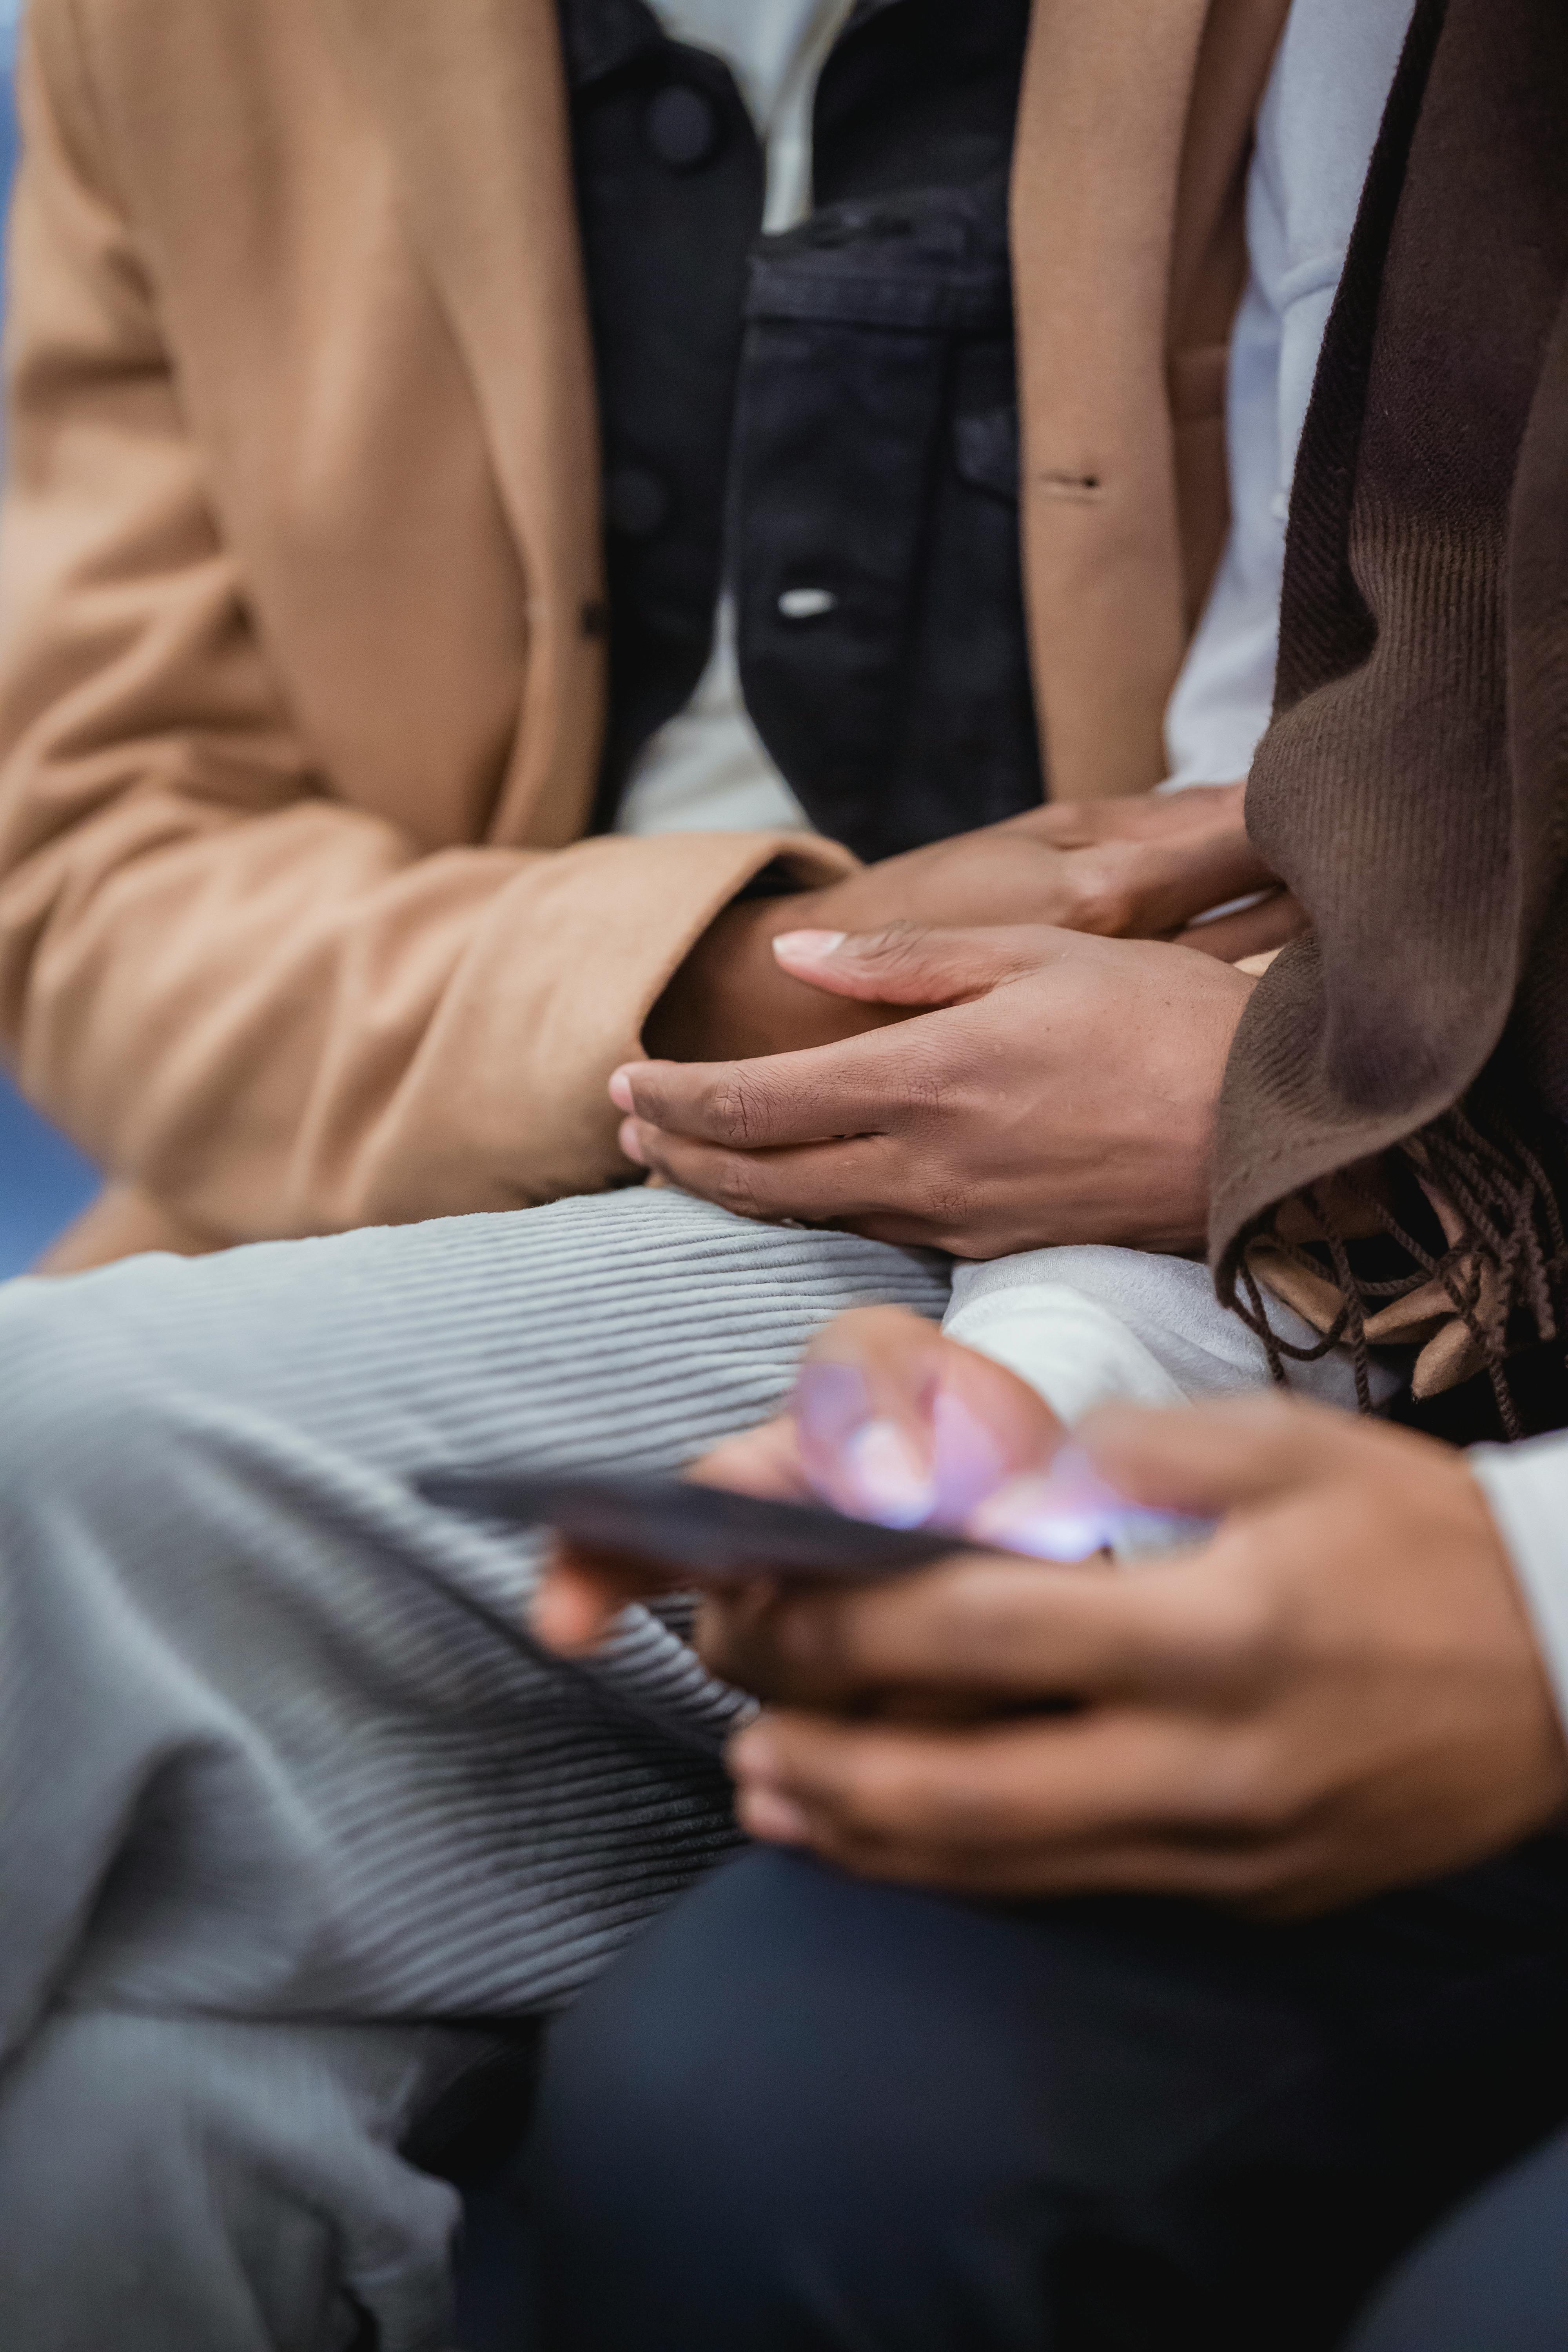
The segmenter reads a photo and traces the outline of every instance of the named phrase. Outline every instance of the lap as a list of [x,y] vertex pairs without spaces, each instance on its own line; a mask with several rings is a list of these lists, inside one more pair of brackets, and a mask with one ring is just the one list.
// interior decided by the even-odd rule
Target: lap
[[55,2015],[6,2074],[0,2107],[0,2339],[11,2352],[80,2352],[87,2346],[147,2352],[199,2345],[205,2352],[346,2352],[371,2322],[383,2352],[429,2352],[449,2339],[449,2248],[459,2213],[457,2192],[398,2154],[413,2116],[489,2060],[492,2047],[476,2035],[417,2029],[292,2026],[107,2012]]
[[52,1991],[89,2003],[363,2017],[499,2014],[549,2005],[576,1990],[635,1925],[703,1871],[733,1837],[718,1750],[734,1702],[703,1675],[674,1630],[638,1612],[601,1665],[563,1667],[527,1638],[534,1547],[423,1501],[421,1474],[531,1464],[670,1470],[775,1406],[810,1332],[842,1307],[889,1298],[940,1312],[946,1281],[931,1261],[855,1238],[752,1225],[677,1194],[634,1192],[522,1213],[259,1247],[202,1262],[154,1259],[0,1293],[1,1765],[9,1820],[0,1848],[0,1916],[26,1925],[0,1950],[0,2057]]
[[[403,2318],[381,2313],[384,2342],[438,2342],[426,2183],[395,2165],[376,2119],[416,2066],[402,2019],[511,2016],[558,2002],[731,1842],[727,1790],[715,1754],[731,1705],[668,1629],[644,1616],[597,1675],[535,1654],[525,1631],[532,1548],[421,1502],[420,1473],[534,1463],[669,1468],[773,1407],[812,1329],[845,1307],[890,1299],[940,1313],[946,1282],[932,1262],[849,1237],[752,1226],[679,1195],[647,1193],[185,1261],[150,1257],[64,1282],[14,1284],[0,1293],[0,1771],[7,1797],[0,1865],[0,2208],[8,2217],[5,2293],[31,2297],[25,2328],[0,2323],[7,2345],[246,2343],[245,2246],[273,2236],[264,2270],[296,2314],[273,2342],[336,2345],[344,2262],[363,2271],[345,2214],[357,2179],[371,2235],[400,2210],[418,2216]],[[117,2195],[159,2263],[128,2251],[112,2328],[58,2292],[67,2257]]]
[[636,2312],[647,2352],[782,2352],[798,2347],[1319,2347],[1332,2345],[1376,2277],[1435,2213],[1568,2112],[1568,1851],[1551,1841],[1467,1877],[1298,1929],[1266,1928],[1176,1906],[1126,1903],[991,1909],[853,1882],[792,1857],[751,1853],[716,1874],[647,1934],[560,2027],[546,2068],[532,2167],[546,2342],[560,2349],[623,2339]]
[[850,1235],[751,1223],[677,1192],[636,1188],[507,1215],[479,1215],[244,1248],[197,1260],[153,1255],[64,1280],[15,1282],[0,1289],[0,1433],[19,1418],[62,1455],[90,1464],[83,1429],[89,1405],[101,1438],[146,1416],[240,1444],[271,1420],[401,1478],[422,1467],[514,1462],[521,1451],[593,1462],[617,1431],[636,1458],[666,1458],[676,1425],[693,1446],[742,1417],[772,1409],[803,1342],[826,1318],[858,1303],[892,1301],[940,1314],[949,1287],[939,1260]]

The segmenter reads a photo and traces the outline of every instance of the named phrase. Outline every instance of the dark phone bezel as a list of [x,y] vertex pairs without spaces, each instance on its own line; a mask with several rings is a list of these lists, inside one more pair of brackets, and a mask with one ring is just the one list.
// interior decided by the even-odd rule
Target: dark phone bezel
[[677,1478],[449,1472],[421,1478],[416,1488],[429,1502],[520,1528],[547,1527],[586,1548],[672,1569],[691,1583],[731,1582],[757,1576],[856,1582],[910,1572],[955,1553],[973,1553],[982,1549],[952,1532],[924,1527],[900,1530],[840,1514],[826,1507],[763,1498]]

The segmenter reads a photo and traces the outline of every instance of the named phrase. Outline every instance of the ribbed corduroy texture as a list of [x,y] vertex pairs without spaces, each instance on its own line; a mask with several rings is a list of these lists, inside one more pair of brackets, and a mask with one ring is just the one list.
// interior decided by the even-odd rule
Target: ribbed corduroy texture
[[1313,935],[1280,957],[1256,992],[1237,1038],[1222,1103],[1210,1244],[1225,1296],[1249,1223],[1302,1185],[1406,1139],[1459,1101],[1497,1052],[1511,1017],[1531,1080],[1559,1117],[1568,1115],[1568,1004],[1563,883],[1568,799],[1568,13],[1523,0],[1422,0],[1394,92],[1324,350],[1299,463],[1287,562],[1276,719],[1251,772],[1248,829],[1312,917]]
[[201,1263],[146,1258],[67,1284],[17,1284],[0,1299],[0,2060],[14,2053],[48,2004],[258,2017],[477,2019],[542,2009],[570,1996],[636,1924],[698,1874],[733,1838],[718,1749],[734,1704],[668,1629],[644,1614],[602,1663],[580,1669],[539,1655],[523,1629],[533,1562],[530,1546],[422,1503],[410,1489],[422,1472],[523,1464],[645,1471],[672,1468],[775,1407],[809,1333],[843,1308],[888,1299],[939,1314],[948,1287],[934,1262],[850,1236],[751,1225],[676,1193],[636,1192],[528,1213],[247,1250]]

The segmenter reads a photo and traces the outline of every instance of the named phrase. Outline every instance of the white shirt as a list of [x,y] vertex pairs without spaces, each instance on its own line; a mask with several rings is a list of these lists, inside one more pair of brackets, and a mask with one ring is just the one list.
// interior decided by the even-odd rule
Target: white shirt
[[1167,711],[1166,742],[1173,785],[1245,777],[1270,715],[1278,646],[1279,612],[1289,492],[1322,338],[1341,275],[1365,173],[1413,8],[1412,0],[1295,0],[1261,110],[1246,207],[1250,274],[1233,337],[1227,392],[1227,436],[1233,522],[1219,573]]
[[[809,821],[756,732],[745,710],[738,666],[733,599],[727,592],[719,602],[710,658],[688,705],[645,743],[632,765],[616,821],[616,831],[638,835],[686,831],[806,830]],[[807,217],[812,206],[812,122],[817,79],[855,0],[649,0],[665,30],[675,40],[712,52],[731,68],[763,142],[765,166],[764,231],[780,234]]]

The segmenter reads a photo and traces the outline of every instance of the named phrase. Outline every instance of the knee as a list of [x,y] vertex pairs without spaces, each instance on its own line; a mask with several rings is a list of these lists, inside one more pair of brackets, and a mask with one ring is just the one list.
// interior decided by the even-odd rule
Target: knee
[[[5,2215],[5,2262],[0,2264],[0,2315],[10,2320],[5,2340],[42,2347],[82,2342],[89,2317],[120,2305],[127,2320],[153,2295],[163,2303],[175,2281],[214,2266],[232,2267],[224,2213],[234,2202],[235,2152],[214,2086],[193,2079],[167,2027],[147,2019],[57,2017],[43,2027],[10,2071],[0,2109],[0,2210]],[[292,2249],[324,2283],[325,2236],[311,2249]]]
[[0,2340],[38,2352],[75,2352],[81,2345],[203,2343],[214,2351],[336,2341],[345,2314],[383,2295],[411,2326],[407,2342],[438,2340],[447,2296],[447,2252],[458,2209],[453,2190],[412,2171],[344,2084],[310,2032],[112,2013],[58,2014],[41,2029],[7,2074],[0,2106]]

